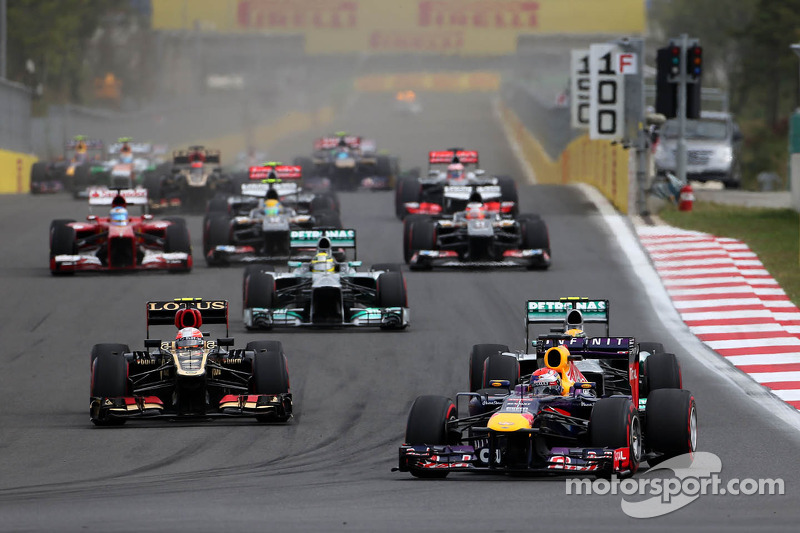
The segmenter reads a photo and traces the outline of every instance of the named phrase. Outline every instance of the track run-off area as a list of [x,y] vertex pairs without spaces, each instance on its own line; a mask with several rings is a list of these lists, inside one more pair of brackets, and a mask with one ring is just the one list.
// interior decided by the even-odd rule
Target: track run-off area
[[[561,527],[607,531],[796,530],[800,473],[798,415],[701,344],[678,317],[626,218],[603,210],[581,187],[529,185],[497,120],[490,97],[484,95],[422,96],[423,113],[415,116],[394,113],[390,94],[357,97],[330,127],[377,139],[378,146],[400,156],[402,167],[426,166],[427,150],[457,146],[479,150],[482,168],[518,179],[521,211],[540,213],[549,226],[553,263],[548,271],[503,270],[406,272],[412,326],[405,332],[363,330],[247,332],[241,322],[242,268],[208,268],[201,257],[202,215],[187,215],[195,253],[195,269],[188,275],[161,273],[51,277],[48,268],[48,227],[53,218],[85,218],[89,206],[66,196],[0,196],[2,305],[0,309],[0,365],[0,530],[123,531],[531,531]],[[659,518],[636,520],[621,512],[621,495],[566,496],[564,478],[530,478],[452,474],[444,481],[424,481],[393,471],[411,403],[419,394],[453,395],[468,388],[469,350],[475,343],[504,343],[516,350],[524,348],[524,307],[527,299],[584,296],[611,300],[611,334],[663,343],[681,361],[684,386],[696,396],[699,418],[699,450],[718,455],[722,463],[721,479],[780,478],[785,481],[785,496],[705,496],[675,512]],[[280,339],[287,353],[296,417],[285,425],[263,425],[247,420],[186,422],[138,421],[119,428],[94,428],[88,417],[89,351],[96,342],[121,342],[141,350],[145,332],[145,301],[179,297],[225,298],[231,303],[231,334],[239,347],[252,340]],[[343,224],[357,230],[358,258],[366,265],[402,261],[402,224],[394,217],[393,192],[340,193]],[[313,138],[326,131],[309,131],[269,146],[269,159],[285,161],[310,152]]]

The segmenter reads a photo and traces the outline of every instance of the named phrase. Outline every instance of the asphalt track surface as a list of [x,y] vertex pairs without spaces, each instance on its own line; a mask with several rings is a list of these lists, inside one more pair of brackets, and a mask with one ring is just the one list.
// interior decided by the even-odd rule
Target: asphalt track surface
[[[758,402],[699,361],[665,329],[642,284],[597,209],[579,190],[567,187],[520,185],[521,210],[541,213],[549,225],[554,259],[549,271],[466,271],[406,272],[412,324],[408,331],[292,331],[268,334],[246,332],[241,322],[241,268],[209,269],[200,258],[201,217],[187,217],[198,261],[192,274],[80,275],[70,278],[51,278],[47,266],[47,231],[51,219],[86,216],[86,206],[67,197],[0,196],[2,305],[0,311],[0,530],[121,531],[530,531],[565,527],[581,530],[797,530],[800,469],[798,437]],[[418,394],[452,394],[467,387],[469,349],[474,343],[508,343],[514,350],[523,348],[523,307],[527,298],[555,298],[569,294],[611,299],[612,333],[662,342],[677,354],[683,366],[684,385],[696,395],[699,412],[699,449],[720,455],[723,478],[783,478],[785,496],[705,496],[679,511],[656,519],[636,520],[622,514],[619,495],[566,496],[564,480],[454,474],[443,481],[419,481],[404,473],[392,473],[410,405]],[[88,420],[89,350],[96,342],[122,342],[142,348],[145,301],[183,296],[230,299],[232,308],[231,329],[238,346],[255,339],[281,339],[288,356],[296,414],[288,425],[260,425],[251,421],[131,422],[120,428],[95,429]],[[394,115],[388,98],[357,99],[335,127],[378,138],[380,145],[400,154],[404,166],[424,165],[426,150],[457,145],[480,150],[482,166],[499,174],[522,175],[485,96],[426,97],[424,117]],[[394,218],[391,192],[341,194],[343,223],[358,230],[359,256],[365,263],[401,261],[401,223]],[[308,150],[315,132],[280,143],[269,156],[286,160]]]

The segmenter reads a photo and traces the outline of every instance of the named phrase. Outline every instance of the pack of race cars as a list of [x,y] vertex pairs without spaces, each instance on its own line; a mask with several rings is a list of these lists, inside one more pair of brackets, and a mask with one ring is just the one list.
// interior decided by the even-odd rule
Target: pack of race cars
[[[174,153],[169,174],[150,174],[142,181],[131,164],[115,161],[106,182],[85,188],[91,206],[108,206],[108,216],[89,215],[85,222],[57,219],[50,226],[50,270],[57,276],[83,271],[165,270],[189,273],[193,266],[191,240],[184,218],[152,216],[149,208],[205,206],[202,228],[203,259],[210,268],[242,264],[242,323],[249,332],[310,328],[405,330],[411,325],[406,280],[399,265],[382,263],[363,270],[357,255],[356,229],[343,227],[337,190],[394,187],[395,213],[402,221],[402,253],[410,271],[442,267],[547,269],[552,262],[548,227],[540,215],[521,212],[515,181],[480,169],[478,151],[457,148],[430,151],[426,176],[400,175],[396,159],[377,153],[372,142],[342,132],[317,141],[312,158],[298,157],[291,166],[274,161],[251,167],[236,180],[221,168],[219,152],[196,146]],[[419,478],[443,478],[453,471],[502,474],[632,476],[643,462],[655,463],[697,450],[697,408],[692,394],[683,388],[678,360],[660,344],[609,334],[610,301],[565,298],[558,300],[531,300],[525,305],[526,341],[523,350],[511,351],[507,344],[476,344],[470,353],[468,387],[453,399],[440,395],[419,396],[410,408],[397,469]],[[97,426],[115,426],[132,419],[250,417],[262,422],[288,422],[293,415],[286,356],[279,341],[257,340],[237,349],[228,334],[228,301],[181,298],[146,303],[147,337],[141,350],[122,344],[96,344],[91,351],[90,419]],[[177,331],[151,340],[150,326],[174,326]],[[202,325],[225,325],[225,335],[212,338]],[[558,326],[530,339],[531,325]],[[593,324],[605,325],[605,330],[589,336]],[[141,215],[128,213],[139,206]]]

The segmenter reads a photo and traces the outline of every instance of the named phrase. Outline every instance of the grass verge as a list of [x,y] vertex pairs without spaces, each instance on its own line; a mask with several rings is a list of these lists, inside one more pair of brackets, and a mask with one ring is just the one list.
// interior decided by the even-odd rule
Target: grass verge
[[746,243],[757,255],[771,275],[775,278],[795,305],[800,306],[800,220],[796,211],[788,209],[748,208],[695,201],[692,212],[681,212],[670,205],[658,214],[668,224],[680,228],[705,232],[720,237],[736,238]]

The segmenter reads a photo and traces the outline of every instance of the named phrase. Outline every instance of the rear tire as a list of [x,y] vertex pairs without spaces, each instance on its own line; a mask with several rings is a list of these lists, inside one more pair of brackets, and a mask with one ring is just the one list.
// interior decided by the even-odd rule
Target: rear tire
[[[252,384],[252,392],[256,394],[263,394],[276,395],[290,392],[290,383],[287,363],[281,341],[251,341],[246,346],[246,350],[254,350]],[[286,416],[274,415],[264,415],[255,417],[260,422],[269,422],[273,421],[284,422],[290,418],[291,411]]]
[[[646,424],[645,433],[649,449],[665,454],[658,459],[662,460],[688,453],[692,453],[696,450],[697,436],[697,415],[695,399],[689,391],[681,389],[659,389],[651,392],[647,402],[646,411]],[[657,461],[651,461],[651,466]]]
[[[448,435],[447,422],[457,417],[456,407],[452,400],[443,396],[425,395],[417,398],[414,402],[409,413],[405,437],[405,443],[409,445],[444,445],[455,442],[452,436]],[[410,472],[414,477],[426,479],[444,479],[448,474],[448,470],[431,470],[415,468],[411,468]]]
[[469,387],[471,392],[475,392],[483,387],[483,376],[484,364],[487,358],[493,355],[509,351],[508,345],[492,344],[478,344],[473,346],[470,356]]
[[621,448],[628,448],[629,467],[631,475],[637,471],[642,457],[642,424],[637,412],[629,398],[623,397],[613,397],[599,400],[592,409],[589,426],[591,437],[592,446],[598,447]]
[[509,385],[512,390],[520,382],[520,368],[519,363],[516,357],[495,353],[489,355],[484,362],[482,388],[491,388],[491,381],[496,380],[505,380],[509,381]]
[[658,389],[682,389],[682,380],[680,367],[675,355],[670,353],[657,353],[650,356],[645,360],[644,365],[646,380],[646,387],[649,394]]
[[506,202],[514,202],[514,206],[511,212],[513,216],[517,215],[519,208],[518,192],[516,182],[511,177],[505,176],[498,176],[497,178],[501,191],[501,201]]

